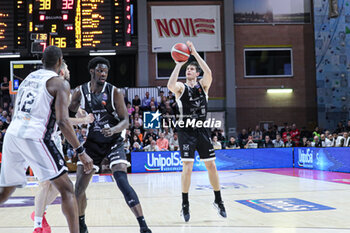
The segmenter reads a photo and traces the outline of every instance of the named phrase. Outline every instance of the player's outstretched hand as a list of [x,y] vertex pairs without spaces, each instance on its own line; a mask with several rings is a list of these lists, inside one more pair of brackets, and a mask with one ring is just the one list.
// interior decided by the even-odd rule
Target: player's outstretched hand
[[93,161],[90,157],[86,152],[84,152],[78,155],[79,156],[79,160],[83,163],[84,171],[87,175],[88,174],[92,171],[93,167]]
[[197,52],[196,51],[196,50],[192,42],[191,41],[187,41],[186,43],[189,48],[192,55]]
[[94,120],[95,119],[93,114],[91,113],[87,115],[84,120],[85,120],[85,123],[88,124],[92,123]]

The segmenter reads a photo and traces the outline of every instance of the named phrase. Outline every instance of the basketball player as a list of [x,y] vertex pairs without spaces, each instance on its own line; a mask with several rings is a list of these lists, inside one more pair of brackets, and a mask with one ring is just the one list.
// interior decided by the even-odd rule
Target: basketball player
[[[18,92],[13,119],[8,129],[4,139],[2,169],[0,177],[0,203],[5,202],[10,196],[15,191],[16,187],[23,187],[26,183],[25,169],[29,165],[40,181],[50,180],[61,194],[62,200],[62,210],[67,220],[70,233],[79,233],[77,203],[74,194],[72,183],[68,177],[64,159],[52,140],[51,136],[57,124],[68,141],[75,148],[84,167],[84,172],[90,172],[93,167],[91,158],[85,153],[84,149],[79,143],[69,119],[68,108],[70,87],[68,82],[57,76],[62,63],[62,52],[60,48],[53,46],[49,46],[44,51],[42,60],[44,68],[30,73],[20,86]],[[43,228],[37,228],[34,232],[41,233]]]
[[[204,60],[198,54],[192,42],[187,41],[187,45],[197,62],[191,62],[186,69],[186,82],[184,83],[177,81],[181,67],[183,66],[185,62],[176,62],[175,60],[176,65],[172,73],[167,86],[169,90],[175,93],[176,99],[179,109],[179,121],[187,122],[187,120],[205,121],[207,114],[208,92],[212,82],[212,74],[210,69]],[[210,133],[208,128],[178,127],[178,133],[179,143],[183,165],[183,169],[181,178],[182,188],[182,214],[186,223],[190,219],[188,195],[190,186],[192,170],[195,157],[195,149],[199,152],[200,159],[204,162],[208,172],[210,182],[214,190],[215,200],[213,204],[217,208],[220,215],[226,218],[226,213],[223,202],[221,198],[219,179],[215,161],[215,153],[210,140]],[[203,71],[203,78],[198,81],[197,79],[200,74],[200,67]]]
[[[120,133],[129,126],[129,116],[124,101],[123,93],[114,86],[106,82],[110,65],[107,59],[101,57],[97,57],[90,60],[88,64],[88,68],[91,77],[91,81],[77,87],[73,93],[71,103],[69,108],[73,117],[80,106],[88,113],[94,113],[95,121],[89,126],[89,130],[84,147],[93,159],[95,172],[97,172],[102,161],[106,157],[109,161],[112,172],[118,187],[124,196],[128,206],[137,218],[140,228],[140,233],[149,233],[152,231],[148,228],[143,216],[142,209],[136,193],[130,185],[127,179],[127,166],[129,165],[124,150],[123,139]],[[83,172],[83,168],[78,161],[77,174],[77,178],[75,186],[75,190],[78,203],[80,229],[80,233],[87,233],[88,231],[85,222],[85,211],[87,204],[86,194],[85,192],[93,173],[87,174]]]
[[[59,193],[57,189],[52,185],[50,181],[42,181],[44,182],[39,182],[38,191],[35,196],[35,211],[31,213],[31,218],[34,222],[34,229],[41,228],[43,233],[51,233],[51,228],[47,221],[45,217],[45,211],[46,207],[52,203],[56,198]],[[74,125],[81,124],[87,124],[92,123],[94,120],[92,113],[86,116],[85,117],[82,113],[80,118],[69,118],[70,122]],[[70,75],[67,64],[63,60],[59,74],[61,77],[69,82],[70,80]],[[55,132],[52,136],[52,140],[54,141],[56,146],[63,156],[63,151],[61,139],[59,132]]]

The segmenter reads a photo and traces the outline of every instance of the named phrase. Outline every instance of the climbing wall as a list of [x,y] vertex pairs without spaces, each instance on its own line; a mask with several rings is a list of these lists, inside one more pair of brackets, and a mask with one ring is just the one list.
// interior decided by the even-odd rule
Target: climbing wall
[[350,0],[338,0],[339,16],[335,18],[328,19],[329,4],[327,0],[314,0],[314,15],[315,37],[316,65],[318,115],[319,125],[324,128],[330,129],[334,129],[338,121],[347,121],[349,118],[350,102],[350,18]]

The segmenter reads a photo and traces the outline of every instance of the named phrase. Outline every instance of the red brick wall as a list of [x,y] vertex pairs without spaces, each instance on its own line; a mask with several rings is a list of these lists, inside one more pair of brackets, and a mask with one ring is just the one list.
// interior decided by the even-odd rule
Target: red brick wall
[[[275,125],[282,125],[284,121],[290,123],[295,122],[299,127],[306,126],[317,119],[316,111],[316,90],[313,36],[313,27],[311,23],[304,25],[235,25],[235,54],[237,97],[237,104],[238,110],[237,114],[238,124],[238,129],[249,127],[253,127],[261,121],[273,121]],[[293,67],[294,77],[290,78],[244,78],[244,46],[275,46],[278,45],[291,46],[293,51]],[[288,88],[293,88],[294,92],[292,94],[276,95],[267,94],[266,89],[281,86]]]

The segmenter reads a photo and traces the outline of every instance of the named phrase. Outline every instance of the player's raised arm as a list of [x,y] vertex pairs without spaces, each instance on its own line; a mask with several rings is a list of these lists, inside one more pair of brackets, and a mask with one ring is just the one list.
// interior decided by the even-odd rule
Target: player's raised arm
[[186,63],[184,62],[176,62],[175,60],[176,65],[168,81],[167,88],[171,91],[177,96],[181,93],[184,87],[183,83],[177,81],[178,79],[179,73],[181,69],[181,67]]
[[186,43],[187,45],[190,49],[191,53],[195,58],[203,71],[203,77],[200,81],[206,92],[208,92],[212,82],[212,74],[211,70],[207,64],[201,57],[196,50],[192,42],[188,41]]

